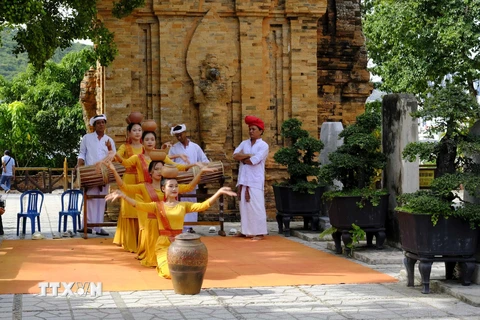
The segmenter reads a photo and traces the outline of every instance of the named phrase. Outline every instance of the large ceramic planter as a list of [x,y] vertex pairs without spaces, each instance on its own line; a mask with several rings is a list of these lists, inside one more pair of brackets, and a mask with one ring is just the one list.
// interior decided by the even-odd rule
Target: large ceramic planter
[[478,230],[472,230],[466,221],[454,218],[447,219],[440,217],[435,227],[433,226],[430,215],[413,214],[397,211],[399,224],[402,248],[406,251],[421,255],[431,256],[446,255],[450,255],[471,256],[475,254],[478,238]]
[[447,219],[440,217],[436,225],[434,227],[430,215],[413,214],[399,211],[397,211],[400,233],[402,247],[405,251],[405,257],[404,262],[407,272],[407,286],[414,286],[414,267],[417,261],[420,261],[419,266],[423,286],[422,293],[429,293],[429,285],[432,262],[445,262],[446,279],[452,279],[455,266],[458,262],[460,266],[460,279],[463,285],[470,285],[475,267],[475,260],[474,255],[477,247],[478,239],[478,230],[472,230],[468,222],[460,219],[451,217]]
[[379,205],[375,206],[369,201],[363,201],[363,207],[359,207],[357,203],[362,201],[362,196],[343,196],[335,197],[327,203],[327,210],[331,225],[337,229],[337,232],[332,235],[334,239],[337,253],[342,253],[341,240],[346,248],[352,241],[350,232],[352,229],[352,223],[363,229],[367,235],[367,246],[372,246],[374,236],[376,239],[376,245],[377,249],[382,249],[386,237],[385,228],[388,206],[388,195],[384,195],[380,197]]
[[328,214],[329,216],[331,225],[338,229],[351,229],[353,223],[364,229],[369,228],[384,228],[385,226],[388,206],[388,195],[381,196],[379,205],[375,206],[371,204],[371,202],[367,200],[361,209],[357,204],[363,199],[359,196],[342,196],[333,198],[327,205]]
[[274,193],[277,213],[276,217],[279,229],[279,233],[284,233],[285,236],[290,236],[290,221],[293,216],[302,216],[304,219],[304,227],[307,228],[309,223],[311,224],[311,228],[314,232],[319,229],[319,220],[322,210],[322,196],[325,189],[324,187],[319,187],[316,189],[314,194],[295,192],[292,188],[281,186],[273,186]]

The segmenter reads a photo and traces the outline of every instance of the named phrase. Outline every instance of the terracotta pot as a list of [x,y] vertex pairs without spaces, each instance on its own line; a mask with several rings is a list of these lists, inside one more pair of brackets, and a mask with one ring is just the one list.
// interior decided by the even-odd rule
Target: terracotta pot
[[163,148],[162,146],[162,149],[159,149],[163,151],[168,155],[170,148],[171,147],[167,147]]
[[162,177],[167,178],[176,178],[178,175],[178,169],[173,165],[164,165],[161,170]]
[[169,247],[167,255],[167,260],[171,275],[173,285],[175,293],[180,294],[187,294],[191,295],[198,294],[201,289],[208,261],[208,252],[206,247],[201,241],[198,234],[183,233],[176,236],[174,241]]
[[144,117],[142,113],[134,111],[135,112],[131,112],[129,116],[127,116],[126,120],[127,124],[133,123],[137,123],[140,124],[143,120]]
[[151,119],[146,119],[142,124],[142,130],[145,131],[150,131],[154,132],[156,130],[157,126],[156,122],[155,121]]
[[167,154],[162,150],[156,149],[155,150],[151,150],[149,153],[149,155],[153,162],[154,161],[164,161],[164,158],[165,160]]

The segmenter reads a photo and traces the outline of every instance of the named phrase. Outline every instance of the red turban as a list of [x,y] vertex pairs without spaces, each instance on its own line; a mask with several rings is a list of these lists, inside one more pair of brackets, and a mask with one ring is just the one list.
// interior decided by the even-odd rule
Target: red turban
[[245,123],[249,126],[256,125],[259,129],[264,130],[264,122],[260,119],[256,117],[252,116],[246,116],[245,119]]

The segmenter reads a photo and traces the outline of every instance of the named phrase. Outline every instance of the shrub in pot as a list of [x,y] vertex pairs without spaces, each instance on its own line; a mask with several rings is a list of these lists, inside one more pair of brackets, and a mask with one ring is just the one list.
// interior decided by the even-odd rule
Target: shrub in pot
[[432,261],[445,261],[447,278],[453,277],[453,267],[457,261],[461,263],[461,277],[463,285],[468,285],[474,269],[474,256],[478,240],[478,232],[476,228],[480,226],[480,204],[465,201],[458,192],[462,187],[471,195],[480,197],[480,171],[479,164],[474,163],[469,155],[480,154],[480,138],[468,134],[469,122],[480,117],[480,108],[475,99],[460,84],[448,83],[443,87],[432,90],[431,94],[425,101],[422,109],[411,115],[433,121],[428,133],[442,135],[440,142],[416,142],[407,145],[403,152],[403,157],[409,161],[415,161],[419,156],[420,160],[436,162],[436,176],[429,189],[401,195],[397,197],[398,206],[396,210],[399,223],[401,243],[406,253],[405,264],[407,268],[408,285],[413,287],[413,269],[416,261],[420,260],[424,294],[429,292],[429,279]]
[[381,175],[381,170],[385,167],[386,157],[381,151],[380,127],[381,123],[381,113],[367,106],[365,113],[357,117],[355,123],[347,127],[340,133],[339,138],[343,138],[343,145],[329,155],[330,163],[321,168],[321,177],[332,184],[336,180],[342,184],[342,188],[335,187],[323,195],[332,227],[320,236],[331,232],[334,239],[337,253],[342,253],[341,240],[345,243],[345,251],[349,253],[360,236],[366,233],[368,246],[372,245],[373,236],[375,236],[377,248],[382,248],[385,238],[385,222],[388,203],[388,195],[386,191],[377,188]]
[[281,134],[286,140],[287,146],[280,148],[274,155],[274,160],[279,164],[286,166],[288,177],[286,181],[277,184],[273,186],[274,193],[277,212],[277,220],[279,228],[279,234],[283,232],[286,236],[290,236],[290,219],[294,216],[303,216],[305,227],[311,222],[311,229],[317,230],[319,223],[319,219],[322,209],[321,197],[324,189],[324,184],[319,181],[318,176],[320,168],[320,164],[318,160],[318,156],[323,147],[323,143],[318,139],[311,136],[307,130],[302,129],[302,122],[294,117],[283,122],[281,129]]

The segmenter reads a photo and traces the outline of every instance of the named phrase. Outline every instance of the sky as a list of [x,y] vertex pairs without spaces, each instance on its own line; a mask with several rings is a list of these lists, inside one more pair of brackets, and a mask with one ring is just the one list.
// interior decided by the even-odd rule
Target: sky
[[81,39],[83,40],[78,39],[76,40],[74,40],[74,42],[83,44],[88,45],[92,45],[93,47],[93,43],[92,41],[87,39],[88,40]]

